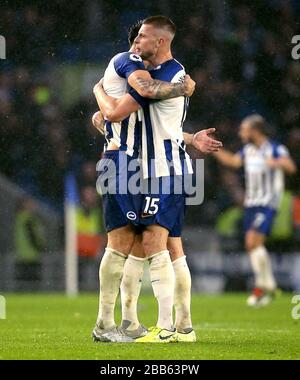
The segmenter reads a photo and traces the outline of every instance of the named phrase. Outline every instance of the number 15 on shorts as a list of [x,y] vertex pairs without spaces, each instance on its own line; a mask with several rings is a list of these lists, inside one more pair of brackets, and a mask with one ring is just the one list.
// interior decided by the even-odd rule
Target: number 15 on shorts
[[148,196],[146,197],[145,198],[145,207],[143,211],[144,214],[153,215],[155,215],[158,211],[159,207],[158,204],[160,199],[158,198],[152,198]]

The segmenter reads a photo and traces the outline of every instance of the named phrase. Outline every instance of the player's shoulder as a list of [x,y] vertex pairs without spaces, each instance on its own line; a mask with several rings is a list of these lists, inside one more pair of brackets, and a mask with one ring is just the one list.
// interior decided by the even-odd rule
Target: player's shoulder
[[120,52],[118,53],[112,57],[111,62],[115,63],[117,62],[121,62],[125,60],[128,56],[128,53],[130,52]]
[[183,64],[174,58],[173,59],[173,64],[177,66],[176,67],[180,70],[185,70],[185,68]]
[[126,52],[123,53],[123,52],[119,53],[118,53],[111,58],[108,65],[108,68],[112,66],[115,66],[115,64],[118,60],[119,59],[123,59],[121,58],[123,54],[126,53]]
[[142,58],[138,55],[134,53],[130,52],[126,51],[128,52],[122,52],[117,54],[113,57],[113,61],[118,63],[123,64],[131,61],[136,62],[142,62]]
[[133,71],[141,69],[141,70],[145,69],[144,64],[141,57],[138,55],[131,52],[123,52],[118,54],[113,58],[113,62],[114,68],[115,70],[118,75],[124,78],[128,78],[128,77]]
[[280,146],[283,145],[281,142],[275,139],[273,139],[269,138],[267,141],[268,144],[270,144],[268,145],[274,147],[275,148]]
[[285,156],[289,154],[288,151],[287,147],[284,144],[277,140],[272,139],[268,139],[268,144],[272,150],[273,155],[274,157]]
[[282,147],[282,144],[277,140],[269,138],[267,141],[266,146],[270,149],[275,152],[281,145]]
[[169,67],[168,67],[170,74],[170,78],[172,82],[179,82],[184,80],[184,77],[186,73],[184,66],[178,61],[174,58],[169,62]]

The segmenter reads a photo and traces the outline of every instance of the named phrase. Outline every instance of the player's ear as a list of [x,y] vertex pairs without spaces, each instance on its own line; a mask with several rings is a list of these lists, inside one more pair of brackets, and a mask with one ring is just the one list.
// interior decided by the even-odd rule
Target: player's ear
[[163,38],[159,38],[157,41],[157,48],[161,46],[164,42],[164,39]]

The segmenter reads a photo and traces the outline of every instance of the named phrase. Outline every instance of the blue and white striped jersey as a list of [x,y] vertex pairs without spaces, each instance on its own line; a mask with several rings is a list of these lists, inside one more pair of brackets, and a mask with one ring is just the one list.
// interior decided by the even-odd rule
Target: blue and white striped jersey
[[[185,96],[164,100],[151,100],[140,97],[136,92],[130,89],[130,94],[142,105],[142,110],[138,111],[142,124],[142,165],[144,178],[169,176],[173,174],[180,175],[193,172],[190,158],[185,149],[182,126],[185,120],[188,104],[188,100]],[[177,83],[183,81],[185,74],[185,69],[178,61],[172,59],[167,61],[150,71],[152,78],[168,82]]]
[[[118,54],[112,58],[104,74],[104,79],[103,86],[106,93],[115,98],[121,98],[127,91],[127,79],[131,73],[137,70],[145,70],[145,68],[141,58],[137,55],[130,52],[124,52]],[[121,151],[125,151],[129,156],[138,157],[140,146],[140,136],[141,132],[140,123],[137,117],[137,113],[133,113],[121,122],[112,122],[106,121],[105,126],[105,136],[107,144],[112,141]]]
[[268,159],[290,156],[288,150],[285,146],[270,140],[269,140],[259,147],[251,143],[244,146],[240,153],[242,159],[244,164],[246,194],[244,203],[245,207],[251,207],[262,206],[277,209],[279,206],[284,187],[284,173],[282,169],[272,169],[267,164]]

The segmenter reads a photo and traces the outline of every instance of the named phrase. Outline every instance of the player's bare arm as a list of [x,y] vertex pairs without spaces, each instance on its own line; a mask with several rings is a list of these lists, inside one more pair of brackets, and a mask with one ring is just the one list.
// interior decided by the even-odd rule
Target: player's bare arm
[[297,172],[297,168],[295,162],[289,157],[281,157],[277,158],[273,158],[268,160],[267,163],[270,168],[277,169],[282,169],[286,174],[291,175],[295,174]]
[[104,130],[105,122],[103,115],[101,111],[96,111],[92,117],[92,123],[95,128],[102,134],[104,134]]
[[181,96],[186,96],[191,97],[194,91],[196,83],[191,79],[189,75],[186,75],[183,82],[177,83],[171,83],[158,80],[152,78],[149,73],[145,70],[137,70],[130,75],[128,79],[129,85],[133,88],[143,97],[154,99],[158,99],[162,100],[166,99],[175,98]]
[[214,153],[214,157],[221,163],[226,166],[236,169],[239,169],[243,164],[242,158],[241,157],[239,153],[233,153],[224,149],[220,149],[218,152]]
[[208,128],[210,129],[205,129],[198,132],[194,134],[185,133],[184,131],[183,135],[184,139],[186,145],[191,145],[196,149],[201,152],[205,154],[216,152],[218,152],[221,147],[223,146],[222,142],[215,139],[209,136],[211,134],[215,132],[215,128]]
[[117,122],[123,120],[132,113],[137,111],[141,106],[135,100],[131,95],[127,94],[118,99],[117,99],[106,94],[102,85],[101,81],[94,86],[93,91],[97,101],[98,105],[104,116],[108,120],[112,122]]
[[[102,81],[100,81],[95,85],[93,90],[98,104],[106,119],[115,122],[123,120],[133,112],[137,111],[140,107],[139,103],[135,101],[131,95],[127,94],[118,99],[108,96],[103,89]],[[172,83],[154,80],[151,77],[147,71],[137,70],[129,78],[137,72],[145,73],[152,81],[159,82],[159,88],[149,90],[148,95],[151,93],[154,97],[154,92],[157,99],[161,96],[160,99],[166,99],[178,97],[187,94],[192,95],[195,87],[195,82],[187,75],[183,83]],[[181,87],[183,90],[184,94],[179,90]],[[145,91],[142,96],[147,97]],[[130,81],[127,82],[131,85]]]

